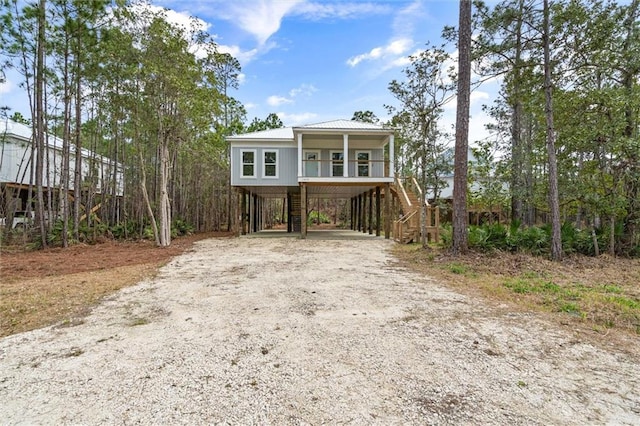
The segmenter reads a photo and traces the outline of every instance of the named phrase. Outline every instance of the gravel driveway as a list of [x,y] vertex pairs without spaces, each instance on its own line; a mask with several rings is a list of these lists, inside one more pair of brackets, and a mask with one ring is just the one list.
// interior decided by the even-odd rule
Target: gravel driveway
[[361,240],[237,239],[209,239],[197,243],[195,250],[174,259],[156,278],[120,292],[94,309],[81,325],[52,327],[0,339],[0,423],[5,424],[322,424],[528,424],[640,424],[640,358],[635,354],[595,346],[533,314],[510,312],[506,307],[492,306],[455,292],[434,281],[398,267],[389,251],[393,243],[377,237]]

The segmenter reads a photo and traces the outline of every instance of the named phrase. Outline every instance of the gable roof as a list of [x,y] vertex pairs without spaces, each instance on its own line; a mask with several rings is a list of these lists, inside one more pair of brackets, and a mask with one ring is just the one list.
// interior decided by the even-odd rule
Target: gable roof
[[357,121],[351,120],[342,119],[292,127],[285,127],[229,136],[226,139],[230,141],[243,140],[264,141],[262,140],[277,141],[294,141],[294,133],[304,133],[309,130],[315,132],[334,131],[338,130],[345,131],[385,132],[393,132],[393,130],[378,124]]
[[292,127],[284,127],[282,128],[270,129],[259,131],[235,135],[229,136],[225,138],[230,141],[237,140],[283,140],[292,141],[294,138],[293,131]]
[[296,130],[298,129],[302,130],[307,129],[329,129],[352,130],[386,130],[383,126],[378,124],[358,121],[341,119],[340,120],[336,120],[312,124],[301,126],[295,128]]

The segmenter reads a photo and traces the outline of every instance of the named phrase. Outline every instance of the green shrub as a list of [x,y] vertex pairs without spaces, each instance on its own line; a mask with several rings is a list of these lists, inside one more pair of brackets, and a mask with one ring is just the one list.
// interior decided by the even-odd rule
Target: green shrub
[[312,225],[310,224],[318,223],[318,217],[320,222],[321,223],[331,223],[331,221],[328,215],[322,212],[319,212],[314,210],[310,212],[307,218],[307,225]]
[[510,234],[507,238],[507,246],[513,251],[524,251],[536,255],[540,255],[549,252],[550,243],[549,232],[542,227],[536,227],[534,226],[522,229],[517,229],[515,233]]
[[444,247],[449,248],[452,246],[452,227],[451,223],[446,223],[442,225],[440,235],[441,240]]
[[184,220],[180,219],[176,219],[173,224],[172,229],[172,237],[180,236],[184,236],[193,234],[195,227],[191,224]]

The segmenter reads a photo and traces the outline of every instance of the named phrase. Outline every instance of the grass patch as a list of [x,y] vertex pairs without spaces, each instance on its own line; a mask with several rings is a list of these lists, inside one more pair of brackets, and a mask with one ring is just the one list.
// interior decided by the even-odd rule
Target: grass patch
[[448,267],[449,271],[455,274],[459,274],[463,275],[467,273],[468,269],[466,266],[458,263],[452,263],[448,265]]
[[640,275],[640,259],[621,259],[602,256],[598,258],[579,256],[570,257],[561,262],[552,262],[542,257],[519,253],[495,252],[491,254],[471,253],[465,256],[453,257],[446,250],[433,248],[426,250],[397,245],[394,249],[396,255],[407,267],[439,279],[462,292],[469,293],[502,303],[508,303],[519,309],[546,312],[555,315],[562,321],[579,321],[596,330],[611,328],[623,329],[640,334]]
[[155,265],[142,266],[126,266],[102,272],[100,281],[92,281],[93,277],[91,273],[82,273],[66,275],[61,283],[58,277],[46,277],[6,282],[0,285],[0,337],[45,326],[57,322],[61,327],[77,325],[81,319],[90,311],[90,307],[95,305],[104,297],[126,286],[134,284],[143,278],[152,274],[155,269]]
[[133,327],[138,326],[145,325],[150,323],[150,320],[148,318],[138,317],[133,317],[128,323],[129,326]]

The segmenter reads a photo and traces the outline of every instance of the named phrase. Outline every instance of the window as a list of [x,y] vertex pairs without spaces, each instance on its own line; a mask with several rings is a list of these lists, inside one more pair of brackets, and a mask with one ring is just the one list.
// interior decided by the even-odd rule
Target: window
[[332,151],[331,154],[331,169],[333,177],[342,177],[344,170],[344,156],[342,151]]
[[362,177],[366,177],[370,176],[370,161],[371,153],[368,151],[356,151],[357,165],[357,176]]
[[255,164],[256,150],[242,150],[241,153],[242,168],[241,175],[242,178],[256,178],[255,168]]
[[320,170],[320,151],[310,151],[304,150],[304,157],[303,168],[304,172],[303,175],[307,177],[318,177],[321,175]]
[[265,150],[263,156],[264,154],[263,173],[263,177],[268,178],[278,178],[278,164],[277,159],[278,155],[277,151],[273,150]]

